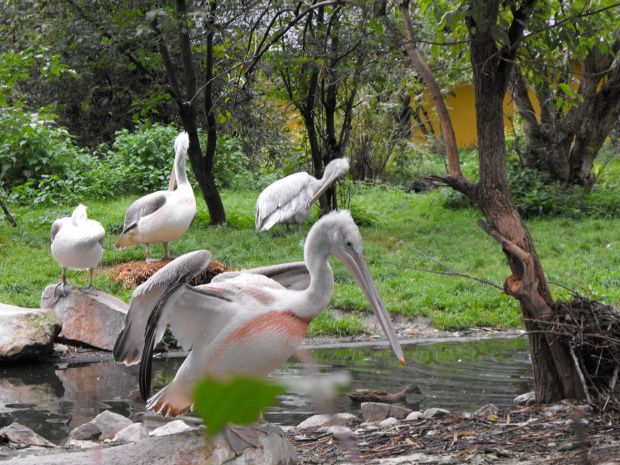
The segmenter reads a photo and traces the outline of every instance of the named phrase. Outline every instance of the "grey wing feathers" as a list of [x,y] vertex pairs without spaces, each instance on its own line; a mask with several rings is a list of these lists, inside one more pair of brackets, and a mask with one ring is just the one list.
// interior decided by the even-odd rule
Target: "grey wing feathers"
[[[186,283],[208,266],[212,254],[206,250],[200,250],[179,257],[159,270],[148,280],[134,290],[125,322],[125,326],[117,338],[113,352],[115,361],[121,361],[128,365],[137,363],[140,359],[145,341],[145,329],[153,312],[168,289],[179,286],[179,284]],[[162,336],[167,322],[164,322],[156,333],[156,339]]]
[[130,229],[133,228],[142,217],[147,216],[153,213],[163,206],[166,202],[167,198],[170,193],[169,191],[159,191],[147,195],[138,199],[132,203],[125,214],[123,234]]
[[315,178],[304,172],[300,172],[286,177],[275,182],[266,188],[259,196],[256,207],[255,227],[257,231],[268,229],[276,224],[288,221],[290,219],[290,223],[296,222],[290,218],[299,208],[305,208],[306,202],[312,198],[313,194],[311,187],[312,183],[316,183]]
[[62,227],[63,222],[62,219],[58,219],[52,224],[51,233],[51,242],[53,242],[55,238],[55,237]]
[[238,272],[228,272],[220,274],[213,278],[212,282],[216,283],[239,276],[244,273],[263,275],[277,282],[285,288],[293,290],[304,290],[310,285],[310,276],[304,261],[255,268]]

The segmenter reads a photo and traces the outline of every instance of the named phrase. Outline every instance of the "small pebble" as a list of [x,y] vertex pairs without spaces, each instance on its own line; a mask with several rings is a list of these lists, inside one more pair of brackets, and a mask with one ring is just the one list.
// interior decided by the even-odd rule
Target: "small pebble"
[[399,422],[396,418],[392,417],[390,417],[380,422],[379,425],[382,427],[386,427],[393,426],[399,423]]

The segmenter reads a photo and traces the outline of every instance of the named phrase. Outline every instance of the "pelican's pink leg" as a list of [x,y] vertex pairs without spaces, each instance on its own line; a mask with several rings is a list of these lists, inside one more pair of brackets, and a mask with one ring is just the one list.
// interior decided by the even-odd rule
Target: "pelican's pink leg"
[[94,268],[90,268],[89,270],[90,274],[90,283],[89,287],[85,287],[81,288],[82,291],[88,294],[94,295],[98,294],[94,287]]
[[62,266],[61,282],[55,286],[54,294],[55,296],[59,296],[66,297],[68,294],[66,290],[65,291],[66,281],[66,268]]

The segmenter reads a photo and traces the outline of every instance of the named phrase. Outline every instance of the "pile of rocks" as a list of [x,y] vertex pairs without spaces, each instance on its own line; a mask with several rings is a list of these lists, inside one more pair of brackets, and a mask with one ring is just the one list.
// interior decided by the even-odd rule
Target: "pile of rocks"
[[296,464],[296,452],[282,431],[278,434],[273,434],[274,426],[270,426],[269,431],[259,428],[248,428],[251,434],[243,436],[254,438],[241,450],[234,450],[225,436],[221,434],[207,441],[202,428],[192,428],[181,420],[175,420],[155,429],[149,433],[143,423],[133,423],[130,419],[109,411],[104,411],[91,421],[73,429],[63,447],[57,446],[16,422],[0,430],[0,461],[7,460],[20,465],[44,465],[48,464],[79,465],[91,462],[96,454],[100,463],[110,463],[189,464],[194,463],[235,464],[253,463],[259,465]]

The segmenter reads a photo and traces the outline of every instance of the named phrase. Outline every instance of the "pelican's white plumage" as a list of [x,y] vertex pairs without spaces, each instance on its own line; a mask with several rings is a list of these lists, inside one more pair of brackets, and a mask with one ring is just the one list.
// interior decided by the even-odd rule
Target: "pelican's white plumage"
[[[127,210],[124,221],[124,229],[120,237],[115,244],[116,250],[139,244],[145,244],[147,261],[150,259],[149,245],[163,243],[164,247],[164,258],[170,258],[168,243],[178,239],[186,232],[196,217],[196,203],[192,187],[187,177],[185,164],[189,145],[189,137],[187,132],[183,132],[175,139],[175,159],[168,190],[154,192],[138,199]],[[176,178],[177,189],[173,191]]]
[[[304,262],[222,275],[209,284],[193,287],[185,284],[208,265],[212,254],[205,250],[189,253],[168,264],[135,290],[132,297],[124,328],[115,344],[114,359],[129,365],[140,361],[140,390],[145,399],[149,398],[151,378],[151,358],[154,345],[162,336],[167,324],[182,346],[192,349],[171,383],[148,400],[147,407],[164,416],[176,416],[184,413],[192,407],[191,393],[196,382],[206,375],[222,378],[238,375],[264,377],[283,363],[294,353],[305,336],[309,324],[330,302],[334,285],[333,274],[327,259],[333,254],[347,266],[366,295],[398,358],[404,363],[402,352],[388,315],[362,255],[362,238],[348,211],[327,214],[313,226],[308,235],[304,250]],[[278,279],[299,284],[295,277],[308,283],[303,290],[287,289]],[[257,270],[270,274],[273,278],[260,274]]]
[[276,224],[297,225],[297,230],[301,234],[301,223],[308,218],[312,205],[334,181],[345,175],[349,169],[349,160],[345,158],[339,158],[331,161],[325,168],[323,177],[319,180],[305,172],[301,172],[290,175],[275,182],[262,191],[258,198],[256,206],[255,226],[257,232],[269,229]]
[[56,288],[56,295],[65,295],[66,273],[66,268],[82,270],[88,269],[90,273],[90,285],[88,289],[94,290],[93,282],[94,272],[102,257],[105,233],[104,229],[100,223],[94,220],[88,219],[86,211],[87,207],[80,204],[73,212],[71,217],[60,218],[53,223],[51,230],[51,249],[52,255],[62,268],[61,285],[60,291]]

